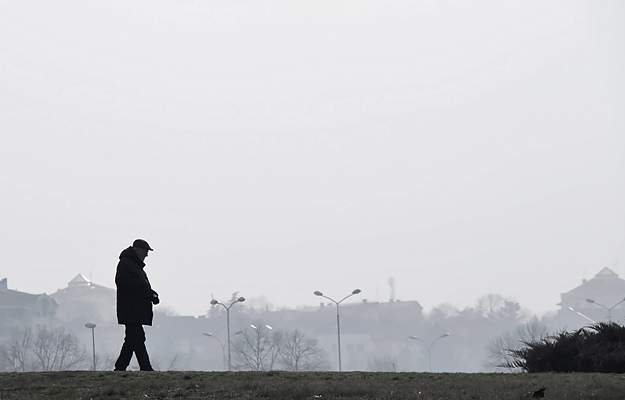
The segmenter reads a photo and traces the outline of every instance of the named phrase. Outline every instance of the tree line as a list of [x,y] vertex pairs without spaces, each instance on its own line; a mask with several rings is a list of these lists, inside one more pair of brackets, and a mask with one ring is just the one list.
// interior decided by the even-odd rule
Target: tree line
[[36,371],[60,371],[86,368],[89,364],[90,360],[86,351],[75,334],[65,331],[63,327],[52,329],[40,325],[34,331],[29,328],[17,328],[13,329],[5,343],[0,346],[0,368],[5,371],[17,372]]

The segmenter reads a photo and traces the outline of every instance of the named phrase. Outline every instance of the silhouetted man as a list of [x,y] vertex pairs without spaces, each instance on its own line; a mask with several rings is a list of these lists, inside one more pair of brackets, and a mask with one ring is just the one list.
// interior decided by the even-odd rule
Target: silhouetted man
[[153,315],[152,304],[159,304],[158,294],[152,289],[144,269],[145,265],[144,260],[148,256],[148,252],[153,250],[145,240],[137,239],[132,245],[121,252],[115,278],[117,289],[117,313],[118,323],[125,325],[125,339],[119,356],[115,364],[115,371],[123,371],[127,368],[134,352],[141,371],[153,371],[145,345],[146,336],[142,325],[152,325]]

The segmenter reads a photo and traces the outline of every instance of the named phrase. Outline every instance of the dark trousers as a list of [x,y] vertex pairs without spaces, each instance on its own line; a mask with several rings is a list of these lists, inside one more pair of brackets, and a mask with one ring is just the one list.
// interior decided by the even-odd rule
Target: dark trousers
[[144,330],[141,324],[127,324],[125,327],[125,339],[118,358],[115,364],[115,370],[126,370],[134,353],[139,364],[140,370],[147,371],[152,371],[152,369],[145,344],[146,339]]

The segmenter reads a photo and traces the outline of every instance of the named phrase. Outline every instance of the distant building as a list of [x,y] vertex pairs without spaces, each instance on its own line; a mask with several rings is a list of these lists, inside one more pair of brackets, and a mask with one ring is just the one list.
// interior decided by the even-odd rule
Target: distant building
[[107,322],[116,322],[115,310],[116,298],[116,293],[115,289],[95,284],[80,273],[71,280],[66,288],[60,289],[49,296],[56,300],[60,306],[56,316],[63,321],[71,321],[78,320],[83,323],[89,321],[97,323]]
[[622,322],[625,318],[625,302],[621,303],[625,298],[625,281],[609,268],[605,267],[589,280],[584,279],[581,285],[561,295],[560,308],[557,319],[563,327],[574,328],[589,324],[593,321],[600,322],[610,319],[615,322]]
[[56,315],[58,304],[55,300],[46,294],[31,294],[14,290],[8,289],[8,285],[7,278],[3,278],[0,282],[0,329],[4,332],[17,327],[32,327],[36,325],[47,325]]
[[115,359],[123,340],[123,326],[117,325],[116,312],[116,290],[94,283],[80,273],[69,281],[66,288],[60,289],[49,296],[58,302],[57,324],[64,327],[67,331],[72,332],[78,336],[81,342],[87,344],[91,343],[91,331],[85,328],[86,323],[96,323],[96,354],[103,359]]
[[619,278],[617,274],[608,268],[606,266],[590,280],[583,280],[581,285],[565,293],[561,293],[561,301],[559,305],[563,308],[587,308],[591,305],[587,301],[588,298],[609,307],[625,299],[625,280]]

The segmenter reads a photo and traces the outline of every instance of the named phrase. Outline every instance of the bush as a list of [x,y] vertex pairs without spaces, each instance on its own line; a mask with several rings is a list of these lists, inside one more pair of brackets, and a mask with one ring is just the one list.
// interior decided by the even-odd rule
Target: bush
[[511,361],[502,366],[509,368],[519,368],[526,372],[591,372],[614,373],[625,373],[625,327],[611,323],[599,323],[570,332],[562,332],[533,341],[524,341],[525,348],[508,350],[512,357]]

